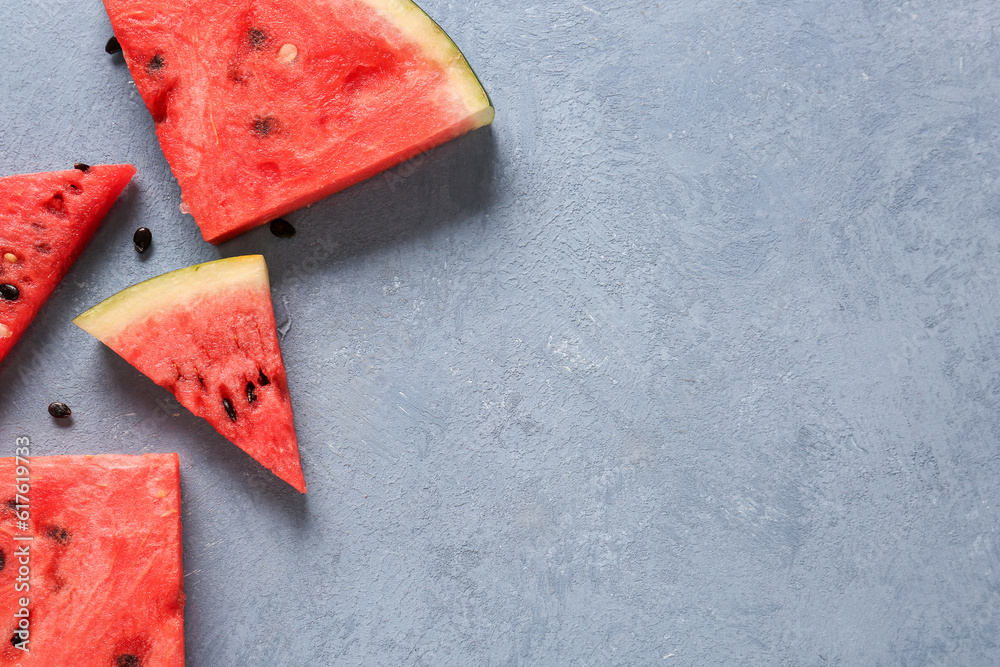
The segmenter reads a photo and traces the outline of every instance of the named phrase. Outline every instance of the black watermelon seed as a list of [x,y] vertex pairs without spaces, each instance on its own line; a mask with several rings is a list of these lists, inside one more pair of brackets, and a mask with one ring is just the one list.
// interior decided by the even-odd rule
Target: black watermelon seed
[[115,667],[140,667],[141,663],[140,658],[133,654],[121,654],[115,657]]
[[85,173],[90,169],[90,165],[89,165],[85,163],[77,163],[75,164],[74,165],[74,169],[79,170]]
[[64,545],[70,542],[71,535],[67,529],[54,526],[47,531],[47,536],[51,539],[55,540],[58,544]]
[[17,503],[15,499],[10,499],[6,502],[6,506],[10,509],[15,510],[17,506]]
[[0,284],[0,297],[8,301],[14,301],[18,299],[20,295],[20,291],[16,286],[9,284]]
[[235,423],[237,420],[237,414],[233,405],[231,401],[226,397],[223,401],[223,406],[230,420]]
[[150,246],[152,242],[152,235],[150,229],[143,227],[141,227],[136,230],[133,237],[133,241],[136,251],[143,254]]
[[246,393],[248,402],[252,404],[256,401],[256,395],[255,386],[252,382],[248,382],[246,388]]
[[2,572],[5,566],[6,562],[6,557],[3,551],[1,549],[0,551],[0,572]]
[[150,72],[154,72],[158,71],[164,67],[165,63],[163,56],[159,54],[155,54],[148,64],[147,68]]
[[122,48],[119,42],[115,36],[112,36],[106,43],[105,49],[108,54],[114,54],[122,52]]
[[295,236],[296,231],[293,225],[283,218],[274,219],[270,224],[270,230],[273,235],[280,238],[291,238]]
[[61,419],[70,417],[72,413],[70,408],[65,403],[59,402],[53,402],[48,407],[48,412],[52,417]]
[[254,119],[253,128],[254,133],[262,137],[270,135],[274,131],[276,130],[278,122],[277,118],[273,116],[267,116],[263,117],[258,117]]
[[247,36],[250,44],[254,49],[258,50],[262,49],[268,38],[266,33],[262,30],[258,28],[253,28],[248,31]]
[[15,631],[10,640],[10,643],[15,647],[22,642],[18,632]]
[[259,373],[258,384],[261,386],[266,386],[271,383],[268,377],[261,368]]

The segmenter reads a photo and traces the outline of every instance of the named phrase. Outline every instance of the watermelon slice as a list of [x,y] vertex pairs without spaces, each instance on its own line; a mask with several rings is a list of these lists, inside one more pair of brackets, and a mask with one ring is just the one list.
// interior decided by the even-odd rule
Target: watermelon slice
[[205,239],[215,244],[327,196],[493,120],[495,110],[459,49],[428,16],[409,0],[103,0],[136,86],[154,119],[161,147],[181,188],[184,205],[198,223]]
[[267,270],[263,257],[258,255],[225,259],[178,270],[128,288],[76,318],[75,323],[110,347],[144,374],[173,393],[181,404],[209,422],[217,431],[303,494],[306,490],[300,462],[286,375],[278,341]]
[[130,165],[111,165],[89,166],[80,164],[78,169],[7,177],[0,179],[0,361],[8,354],[82,251],[114,202],[137,170]]
[[[0,511],[0,629],[6,633],[0,643],[0,664],[24,667],[184,667],[183,608],[184,604],[178,455],[172,454],[139,456],[110,455],[33,457],[26,459],[0,458],[0,479],[4,480]],[[24,482],[25,464],[30,472],[28,486],[16,487]]]

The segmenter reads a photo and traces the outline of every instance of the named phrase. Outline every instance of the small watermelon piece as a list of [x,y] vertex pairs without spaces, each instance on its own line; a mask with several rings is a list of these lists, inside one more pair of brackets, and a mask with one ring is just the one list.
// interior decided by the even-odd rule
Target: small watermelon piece
[[[183,609],[184,605],[179,476],[179,461],[176,454],[149,454],[140,456],[113,455],[29,457],[30,487],[17,488],[24,478],[24,459],[0,458],[0,479],[4,479],[0,508],[0,628],[0,664],[27,667],[184,667]],[[27,622],[22,624],[23,608],[27,608]]]
[[76,260],[115,201],[137,170],[130,165],[80,165],[80,169],[13,176],[0,179],[0,361],[7,355]]
[[410,0],[103,0],[137,88],[152,115],[162,150],[181,188],[184,206],[194,217],[207,241],[218,243],[352,185],[431,148],[493,121],[494,111],[484,90],[459,49],[437,25]]
[[181,404],[210,423],[220,433],[303,494],[307,491],[301,467],[286,374],[279,346],[266,265],[262,256],[254,255],[219,260],[171,272],[126,289],[77,317],[73,322],[103,342],[162,387],[170,390]]

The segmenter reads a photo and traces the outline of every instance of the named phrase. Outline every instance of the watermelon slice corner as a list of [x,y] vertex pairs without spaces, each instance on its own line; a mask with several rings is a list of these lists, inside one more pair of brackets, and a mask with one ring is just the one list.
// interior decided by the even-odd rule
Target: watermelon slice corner
[[300,459],[285,368],[278,341],[266,263],[260,254],[219,260],[174,271],[127,288],[77,317],[73,322],[108,346],[150,379],[172,392],[181,404],[210,423],[220,433],[301,493],[307,492]]
[[0,360],[6,357],[79,256],[114,203],[136,172],[134,167],[128,164],[81,166],[71,170],[20,175],[0,178]]
[[434,21],[410,0],[103,0],[134,82],[153,118],[161,148],[181,188],[184,209],[193,215],[206,240],[216,244],[359,182],[425,151],[493,121],[495,113],[490,99],[458,47]]
[[[52,456],[0,459],[0,477],[10,481],[0,499],[0,630],[6,633],[0,643],[0,665],[24,667],[184,667],[184,586],[179,465],[177,453],[140,455]],[[26,475],[30,483],[15,489],[15,480]]]

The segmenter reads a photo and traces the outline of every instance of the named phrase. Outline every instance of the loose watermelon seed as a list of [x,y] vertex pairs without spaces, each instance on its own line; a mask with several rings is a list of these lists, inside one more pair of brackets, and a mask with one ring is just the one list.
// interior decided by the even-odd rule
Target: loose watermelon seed
[[121,654],[116,657],[115,663],[115,667],[140,667],[141,663],[139,657],[133,654]]
[[277,118],[273,116],[256,117],[253,126],[254,132],[259,136],[267,136],[277,128]]
[[237,415],[234,407],[231,401],[226,397],[223,401],[223,406],[229,418],[233,422],[237,422]]
[[15,264],[19,261],[17,255],[7,252],[9,253],[5,253],[4,258],[9,264]]
[[17,300],[20,295],[19,289],[15,286],[10,284],[0,284],[0,295],[4,300],[13,301]]
[[278,52],[278,60],[283,64],[290,64],[296,60],[298,55],[298,48],[293,44],[288,43],[283,45]]
[[59,402],[53,402],[48,407],[48,412],[52,417],[61,419],[70,417],[72,413],[70,408],[65,403]]
[[271,383],[269,379],[262,369],[260,369],[258,383],[261,386],[266,386]]
[[255,386],[252,382],[248,382],[246,388],[247,399],[249,403],[253,404],[256,400],[256,395]]
[[85,173],[90,169],[90,165],[83,163],[77,163],[74,165],[74,169],[79,170]]
[[133,241],[136,251],[143,254],[150,246],[152,241],[152,235],[150,229],[143,227],[141,227],[134,232]]
[[270,229],[272,234],[280,238],[291,238],[295,236],[296,232],[295,228],[288,221],[281,218],[273,220],[270,224]]
[[164,67],[165,62],[161,54],[155,54],[148,64],[147,68],[150,72],[154,72],[158,71]]
[[261,50],[266,42],[268,38],[265,32],[258,28],[251,28],[248,33],[248,39],[252,47],[257,50]]
[[106,44],[105,49],[108,54],[114,54],[122,52],[122,48],[119,42],[115,36],[112,36]]

